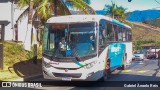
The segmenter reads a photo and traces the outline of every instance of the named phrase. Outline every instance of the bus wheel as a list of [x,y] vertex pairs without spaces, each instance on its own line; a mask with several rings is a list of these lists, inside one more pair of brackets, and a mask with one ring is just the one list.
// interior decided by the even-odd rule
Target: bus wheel
[[126,68],[126,59],[127,58],[123,57],[123,61],[122,70],[125,70]]
[[108,76],[110,72],[110,60],[108,59],[106,63],[105,70],[104,68],[103,76],[100,80],[100,81],[104,81],[108,79]]

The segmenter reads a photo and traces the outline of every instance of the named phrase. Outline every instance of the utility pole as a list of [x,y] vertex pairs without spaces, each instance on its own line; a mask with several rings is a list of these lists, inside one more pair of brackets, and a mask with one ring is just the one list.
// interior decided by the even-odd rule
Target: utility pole
[[4,28],[5,30],[4,24],[1,24],[0,27],[0,70],[3,70],[3,47],[4,35],[4,30],[5,32]]
[[[34,39],[32,38],[36,39],[34,38],[33,27],[33,22],[32,24],[33,20],[33,7],[34,3],[33,0],[30,0],[29,7],[29,12],[28,19],[28,23],[30,26],[29,30],[30,28],[31,30],[31,34],[32,32],[31,37],[32,35],[31,40],[32,39],[31,41],[31,45],[33,42],[36,43],[33,41],[32,40]],[[36,64],[37,64],[37,45],[38,44],[34,44],[34,52],[33,63]]]

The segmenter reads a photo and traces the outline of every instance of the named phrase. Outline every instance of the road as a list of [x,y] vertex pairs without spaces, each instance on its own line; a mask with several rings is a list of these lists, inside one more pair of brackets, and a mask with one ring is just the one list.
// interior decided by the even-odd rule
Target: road
[[[131,65],[127,66],[127,69],[125,70],[116,70],[113,72],[111,74],[108,79],[109,82],[116,81],[160,81],[160,72],[158,71],[158,67],[157,65],[158,61],[156,60],[146,60],[148,59],[144,60],[143,62],[139,61],[134,61]],[[100,83],[104,85],[104,87],[95,87],[96,85],[94,84],[93,86],[89,87],[83,87],[69,86],[66,85],[68,84],[64,84],[67,86],[63,86],[50,85],[46,87],[36,88],[39,89],[56,90],[103,90],[110,89],[110,87],[105,87],[106,82]],[[39,78],[32,80],[33,81],[51,81],[53,80],[49,80],[43,79],[43,77]],[[65,82],[61,82],[62,85]],[[112,90],[114,90],[113,88]]]
[[[125,70],[116,70],[113,72],[112,73],[109,77],[107,81],[160,81],[160,72],[158,71],[158,67],[157,65],[158,61],[156,60],[152,60],[146,59],[142,62],[143,61],[132,61],[134,62],[130,65],[126,67],[128,68]],[[31,81],[53,81],[51,80],[47,80],[42,77],[40,78],[38,78]]]

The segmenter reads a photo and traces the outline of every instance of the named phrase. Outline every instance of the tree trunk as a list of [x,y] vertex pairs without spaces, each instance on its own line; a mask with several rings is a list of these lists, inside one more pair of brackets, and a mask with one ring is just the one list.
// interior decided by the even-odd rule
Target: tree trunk
[[57,0],[54,0],[54,15],[57,16]]
[[30,51],[31,51],[31,44],[32,40],[31,42],[32,36],[31,38],[32,26],[32,21],[33,7],[33,0],[30,0],[29,9],[28,17],[28,21],[27,30],[25,38],[24,45],[25,50]]
[[33,0],[30,0],[29,9],[28,22],[28,24],[32,24],[32,20],[33,8]]

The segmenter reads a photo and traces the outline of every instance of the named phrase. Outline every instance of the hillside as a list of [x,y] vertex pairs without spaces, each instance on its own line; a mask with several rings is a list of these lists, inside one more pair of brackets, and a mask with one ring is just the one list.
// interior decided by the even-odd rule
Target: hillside
[[144,10],[142,11],[136,11],[130,12],[129,16],[127,18],[128,21],[137,22],[142,22],[146,20],[150,20],[155,19],[160,17],[160,10]]
[[146,24],[136,22],[132,22],[132,29],[133,37],[133,41],[138,40],[151,40],[155,41],[155,38],[157,42],[160,42],[160,28],[153,28],[153,27]]
[[148,20],[143,21],[143,23],[157,27],[160,27],[160,18],[156,18],[158,19]]

